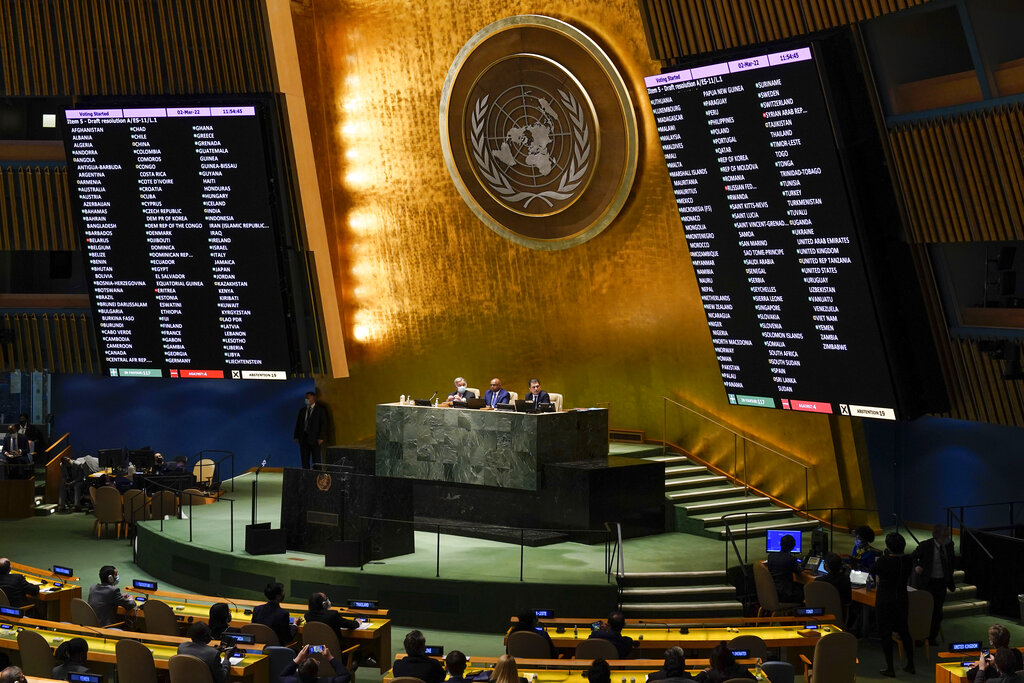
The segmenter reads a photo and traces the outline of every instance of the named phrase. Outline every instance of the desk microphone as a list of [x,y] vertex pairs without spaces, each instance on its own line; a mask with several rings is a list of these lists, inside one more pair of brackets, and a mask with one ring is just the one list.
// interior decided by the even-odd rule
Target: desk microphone
[[438,392],[436,389],[428,400],[429,401],[433,400],[436,396],[437,396]]

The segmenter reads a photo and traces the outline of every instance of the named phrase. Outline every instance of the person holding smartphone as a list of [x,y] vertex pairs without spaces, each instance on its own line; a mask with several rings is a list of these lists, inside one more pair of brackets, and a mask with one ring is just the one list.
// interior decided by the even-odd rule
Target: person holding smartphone
[[[307,644],[280,674],[280,683],[313,683],[318,681],[322,683],[348,683],[351,679],[351,674],[340,660],[334,657],[327,646]],[[321,677],[319,656],[325,659],[333,669],[333,676],[329,674]]]

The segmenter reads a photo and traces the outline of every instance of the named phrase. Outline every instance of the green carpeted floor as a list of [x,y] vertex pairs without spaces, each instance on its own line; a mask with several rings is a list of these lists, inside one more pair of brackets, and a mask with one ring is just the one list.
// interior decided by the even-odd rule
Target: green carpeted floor
[[[96,540],[92,534],[93,518],[89,514],[77,513],[0,522],[0,554],[29,565],[48,567],[55,563],[71,566],[87,586],[95,581],[100,566],[108,564],[118,565],[123,584],[130,585],[133,578],[153,578],[134,566],[130,542],[111,538]],[[627,571],[673,571],[722,568],[725,558],[725,545],[714,540],[679,534],[667,534],[624,542]],[[560,581],[603,582],[604,545],[565,544],[525,550],[525,580],[539,582],[556,575]],[[511,591],[518,580],[518,546],[441,535],[442,577],[479,575],[478,571],[468,572],[463,558],[484,548],[511,561],[516,571],[501,570],[502,562],[486,563],[487,570],[509,581]],[[230,520],[228,505],[222,504],[192,508],[193,542],[227,549],[227,530]],[[383,564],[367,566],[366,571],[413,575],[434,574],[437,535],[417,533],[417,554],[388,560]],[[482,656],[499,654],[503,651],[502,638],[497,635],[435,630],[427,633],[428,642]],[[1010,626],[1013,643],[1024,642],[1024,629],[1003,619],[984,616],[967,616],[945,620],[944,630],[946,641],[984,639],[988,625],[997,621]],[[279,512],[281,476],[270,473],[260,476],[260,519],[277,523]],[[878,641],[862,640],[859,652],[858,681],[869,682],[888,680],[877,675],[883,661]],[[236,552],[241,552],[242,534],[249,515],[249,474],[238,479],[235,495]],[[923,648],[918,648],[917,676],[899,673],[902,680],[934,681],[935,648],[926,662]],[[165,523],[165,534],[188,539],[188,520],[171,520]],[[417,624],[401,624],[393,627],[393,652],[400,652],[403,635]],[[764,556],[762,542],[749,542],[750,560]],[[853,542],[847,534],[835,538],[836,550],[847,551]],[[376,681],[374,672],[362,668],[357,675],[358,681]],[[182,589],[162,582],[161,587],[170,590]]]

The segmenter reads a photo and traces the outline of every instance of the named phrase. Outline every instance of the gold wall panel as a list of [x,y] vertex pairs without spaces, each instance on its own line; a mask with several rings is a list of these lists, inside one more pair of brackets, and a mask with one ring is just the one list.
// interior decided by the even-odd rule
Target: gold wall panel
[[15,337],[11,343],[0,343],[0,371],[45,371],[57,373],[83,373],[90,374],[96,371],[95,359],[96,347],[89,321],[85,314],[20,314],[4,313],[0,318],[0,328],[11,329]]
[[639,4],[651,59],[668,62],[688,56],[786,38],[845,25],[926,3],[932,0],[640,0]]
[[46,167],[0,167],[0,250],[8,251],[25,250],[75,250],[79,248],[77,234],[72,223],[66,169]]
[[915,241],[923,242],[1024,240],[1024,106],[1015,105],[955,116],[899,125],[890,131],[890,141]]
[[[375,405],[408,393],[418,397],[447,393],[455,375],[464,375],[472,386],[482,387],[497,374],[508,388],[524,393],[528,378],[538,376],[546,389],[565,393],[565,407],[610,403],[612,426],[641,429],[659,439],[665,416],[662,395],[677,399],[809,465],[813,502],[873,507],[870,481],[847,476],[859,468],[852,426],[834,429],[827,417],[728,406],[642,79],[660,69],[649,57],[642,18],[634,0],[562,0],[542,4],[490,0],[469,4],[432,0],[416,3],[375,0],[307,0],[291,3],[320,186],[342,305],[350,379],[317,381],[335,416],[338,443],[373,437]],[[579,247],[557,252],[531,250],[504,240],[478,221],[461,199],[444,166],[438,131],[438,102],[445,75],[460,47],[482,27],[501,17],[538,12],[573,24],[601,43],[631,87],[640,126],[640,161],[633,191],[619,217],[603,233]],[[704,423],[686,438],[715,441],[719,432]],[[730,459],[727,445],[707,449],[711,459]],[[773,491],[789,491],[791,485],[781,480],[764,484]],[[767,456],[747,457],[751,467],[763,467]]]
[[239,93],[271,91],[271,72],[261,0],[0,0],[0,95]]

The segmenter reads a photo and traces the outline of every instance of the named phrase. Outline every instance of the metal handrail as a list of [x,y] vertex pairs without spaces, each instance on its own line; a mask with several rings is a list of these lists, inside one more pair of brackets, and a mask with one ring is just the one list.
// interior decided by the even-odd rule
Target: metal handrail
[[[606,523],[606,530],[592,529],[558,529],[506,526],[505,529],[520,531],[520,581],[524,581],[525,549],[525,531],[585,534],[605,534],[607,548],[608,538],[612,534]],[[462,529],[492,529],[497,525],[489,524],[454,524],[432,523],[428,525],[435,528],[436,537],[436,559],[435,576],[440,577],[441,534],[443,528]],[[360,533],[365,536],[364,522],[383,522],[415,525],[421,523],[414,520],[402,520],[383,517],[376,517],[359,515]],[[621,525],[617,524],[618,530],[618,541],[620,548],[619,568],[624,572],[624,560],[621,556]],[[361,558],[360,570],[365,568]]]
[[[231,469],[231,475],[230,479],[232,492],[235,492],[235,457],[232,451],[213,449],[205,449],[197,452],[197,461],[204,459],[204,455],[210,453],[220,453],[225,455],[215,462],[215,476],[219,471],[221,464],[226,460],[230,459]],[[223,481],[224,477],[220,477],[220,480]]]
[[663,402],[663,422],[662,441],[663,455],[667,453],[668,437],[667,425],[668,419],[668,404],[670,403],[718,427],[734,436],[734,444],[738,438],[743,441],[743,478],[739,477],[736,459],[736,446],[734,445],[734,457],[733,478],[747,489],[751,488],[747,477],[748,473],[746,455],[746,442],[751,443],[769,452],[779,456],[803,468],[804,474],[805,493],[802,512],[806,515],[810,505],[809,496],[809,474],[810,466],[785,454],[774,448],[749,437],[694,409],[666,396],[662,396]]
[[972,506],[958,506],[961,511],[961,515],[957,516],[952,507],[947,508],[947,520],[954,516],[960,522],[961,538],[964,532],[971,536],[978,546],[987,556],[990,560],[994,560],[994,556],[984,545],[978,537],[974,534],[972,530],[965,525],[963,521],[963,509],[966,507],[982,507],[990,504],[980,504]]

